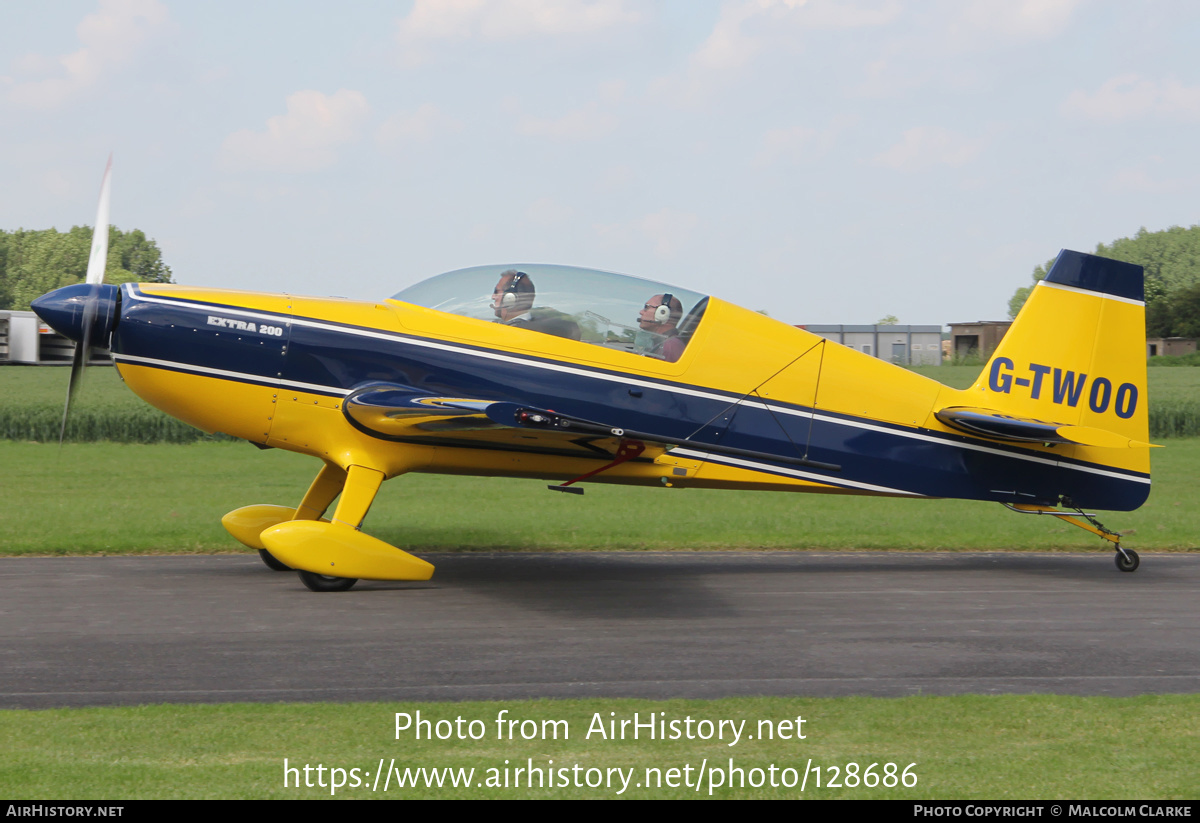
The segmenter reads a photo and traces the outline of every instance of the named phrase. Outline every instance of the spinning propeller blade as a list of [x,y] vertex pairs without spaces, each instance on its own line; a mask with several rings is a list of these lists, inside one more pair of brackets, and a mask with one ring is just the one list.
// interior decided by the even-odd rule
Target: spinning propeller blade
[[73,355],[68,389],[60,431],[60,447],[65,439],[65,431],[72,401],[89,357],[93,341],[92,334],[96,318],[101,286],[103,282],[108,251],[110,190],[112,166],[112,157],[110,153],[103,178],[85,282],[88,288],[83,301],[82,334],[77,342]]

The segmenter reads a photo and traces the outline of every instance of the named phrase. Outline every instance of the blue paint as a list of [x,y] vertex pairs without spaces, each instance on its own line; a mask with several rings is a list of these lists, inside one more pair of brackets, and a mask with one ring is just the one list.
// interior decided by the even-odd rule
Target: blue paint
[[[609,425],[695,441],[697,451],[706,443],[839,464],[843,470],[835,473],[807,470],[812,478],[835,486],[865,483],[920,495],[1054,505],[1064,495],[1080,506],[1122,510],[1136,508],[1148,496],[1149,486],[1132,479],[1074,470],[1065,466],[1090,464],[1060,458],[1053,466],[1042,453],[988,442],[986,452],[961,446],[981,443],[972,437],[919,430],[927,439],[912,438],[913,429],[820,410],[821,420],[810,421],[809,407],[772,401],[776,411],[739,403],[740,396],[665,380],[640,387],[641,397],[630,394],[627,374],[572,363],[575,374],[538,367],[558,361],[502,352],[511,361],[472,356],[494,350],[455,343],[447,348],[413,345],[425,339],[401,333],[367,337],[330,322],[318,329],[276,314],[287,333],[283,339],[208,324],[208,316],[220,316],[221,306],[194,302],[165,304],[139,300],[135,292],[126,300],[113,342],[113,353],[171,361],[170,369],[215,368],[244,374],[233,379],[265,385],[294,382],[337,397],[356,387],[379,381],[409,387],[421,394],[519,403]],[[994,390],[1007,392],[1011,388],[1013,362],[997,357],[988,378]],[[465,433],[437,435],[439,445],[479,448]],[[793,477],[794,466],[762,465],[766,472]],[[1078,391],[1065,375],[1055,389],[1067,397]],[[1136,392],[1125,394],[1127,407],[1136,407]],[[1040,381],[1051,369],[1040,365],[1035,380]],[[689,395],[679,389],[692,389],[710,396]],[[1039,455],[1039,463],[1018,458]]]
[[1076,406],[1082,394],[1087,375],[1082,373],[1078,375],[1073,371],[1055,368],[1053,379],[1053,402],[1060,405],[1065,401],[1068,406],[1072,408]]
[[1123,419],[1129,419],[1134,413],[1137,405],[1138,393],[1136,386],[1126,383],[1120,386],[1117,393],[1115,406],[1116,414]]
[[1030,363],[1029,370],[1034,373],[1033,384],[1031,390],[1031,398],[1035,400],[1039,399],[1042,385],[1043,379],[1051,370],[1049,366],[1034,363]]
[[1144,289],[1143,268],[1138,265],[1063,249],[1059,254],[1046,278],[1047,282],[1059,284],[1144,302]]
[[1014,367],[1013,361],[1004,357],[994,357],[989,374],[989,387],[993,392],[1006,393],[1010,391],[1012,383],[1011,373]]

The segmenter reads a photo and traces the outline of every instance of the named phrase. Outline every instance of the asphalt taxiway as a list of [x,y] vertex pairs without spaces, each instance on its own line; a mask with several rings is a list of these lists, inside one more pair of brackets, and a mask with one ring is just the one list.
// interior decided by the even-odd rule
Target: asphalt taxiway
[[1117,695],[1200,692],[1200,554],[1144,554],[1137,573],[1118,573],[1109,554],[949,553],[680,552],[426,555],[438,568],[428,583],[361,582],[348,593],[310,593],[292,573],[270,572],[253,556],[0,559],[0,706],[8,708],[186,702],[505,699],[597,696],[646,698],[793,695],[799,696],[1030,693]]

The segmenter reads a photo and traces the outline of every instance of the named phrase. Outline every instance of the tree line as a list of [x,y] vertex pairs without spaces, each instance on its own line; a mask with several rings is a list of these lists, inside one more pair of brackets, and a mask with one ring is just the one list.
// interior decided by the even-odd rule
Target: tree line
[[[1162,231],[1150,232],[1143,227],[1132,237],[1118,239],[1107,245],[1098,244],[1093,254],[1140,265],[1145,269],[1146,323],[1148,337],[1200,337],[1200,224],[1188,228],[1175,226]],[[1032,286],[1018,288],[1009,302],[1009,316],[1014,319],[1031,292]],[[1034,284],[1044,279],[1054,262],[1054,258],[1036,267],[1032,274]]]
[[[0,309],[28,310],[33,299],[56,288],[85,280],[92,242],[92,228],[88,226],[75,226],[65,233],[55,229],[0,231]],[[163,262],[162,254],[155,241],[136,229],[126,232],[110,226],[105,282],[115,284],[127,282],[172,282],[172,270]]]

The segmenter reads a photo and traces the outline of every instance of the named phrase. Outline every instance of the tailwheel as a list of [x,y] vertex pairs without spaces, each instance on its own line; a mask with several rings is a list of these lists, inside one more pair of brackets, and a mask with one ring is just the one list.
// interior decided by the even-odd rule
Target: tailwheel
[[258,553],[263,563],[270,569],[274,571],[281,572],[293,571],[292,567],[286,565],[265,549],[258,549]]
[[1122,548],[1118,545],[1115,560],[1116,567],[1123,572],[1133,572],[1138,568],[1140,561],[1139,556],[1135,550]]
[[300,579],[308,589],[314,592],[336,592],[347,591],[358,582],[358,578],[342,578],[323,575],[301,570],[298,572]]
[[1025,514],[1050,515],[1094,534],[1112,543],[1116,547],[1115,566],[1122,572],[1133,572],[1139,567],[1140,559],[1136,551],[1122,547],[1119,541],[1121,537],[1119,533],[1107,528],[1097,520],[1094,514],[1087,513],[1075,507],[1075,514],[1069,514],[1044,505],[1002,503],[1006,508]]

